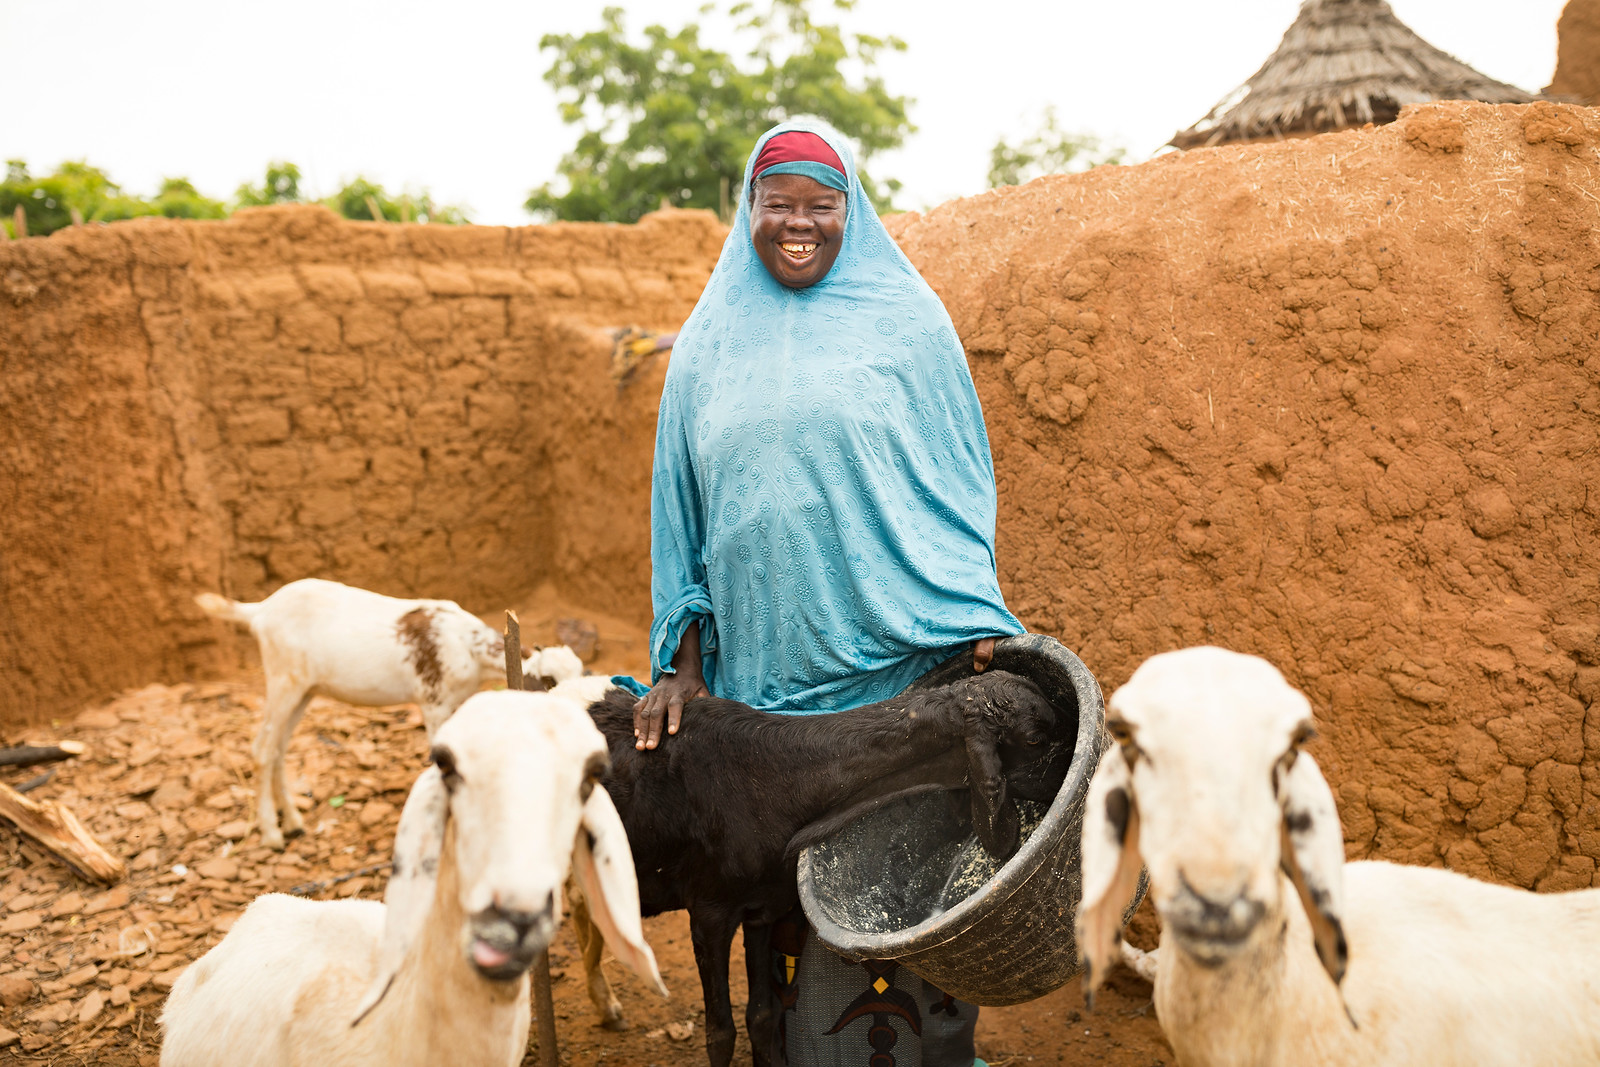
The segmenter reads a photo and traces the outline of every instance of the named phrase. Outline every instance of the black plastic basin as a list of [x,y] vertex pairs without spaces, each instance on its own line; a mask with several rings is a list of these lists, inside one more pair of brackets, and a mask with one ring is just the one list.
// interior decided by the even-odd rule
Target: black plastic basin
[[[997,641],[992,667],[1031,677],[1061,714],[1052,743],[1072,745],[1072,758],[1061,787],[1039,823],[1017,852],[971,895],[953,901],[950,888],[957,863],[972,856],[970,807],[939,791],[894,800],[801,852],[797,866],[803,908],[822,942],[848,959],[893,959],[942,990],[979,1005],[1009,1005],[1033,999],[1055,990],[1080,972],[1073,920],[1081,896],[1080,835],[1088,784],[1110,739],[1104,727],[1104,701],[1098,684],[1078,657],[1051,637],[1027,634]],[[932,670],[909,689],[940,686],[972,674],[971,656],[960,656]],[[1129,918],[1143,896],[1143,880],[1126,914]]]

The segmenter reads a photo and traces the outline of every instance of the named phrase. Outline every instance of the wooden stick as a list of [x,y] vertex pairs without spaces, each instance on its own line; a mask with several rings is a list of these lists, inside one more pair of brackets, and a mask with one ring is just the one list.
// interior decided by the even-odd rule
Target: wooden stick
[[83,742],[69,740],[53,745],[36,746],[28,745],[0,749],[0,767],[23,767],[40,763],[58,761],[81,755],[87,750]]
[[23,205],[19,204],[15,207],[13,216],[15,235],[18,239],[28,237],[27,218],[26,213]]
[[[541,1067],[560,1067],[554,1016],[552,982],[547,948],[538,954],[531,965],[533,1004],[538,1030],[539,1059]],[[514,611],[507,609],[504,638],[507,689],[520,690],[526,688],[521,663],[520,623]]]
[[383,222],[387,221],[386,217],[381,208],[376,198],[372,195],[368,194],[365,199],[366,204],[372,216],[374,221]]
[[48,783],[56,774],[56,768],[51,768],[41,774],[16,784],[15,788],[18,793],[27,793]]
[[390,867],[391,862],[383,862],[358,869],[332,879],[301,884],[290,888],[287,892],[292,895],[303,896],[321,892],[354,879],[379,872]]
[[112,855],[91,836],[69,809],[52,800],[33,801],[0,782],[0,817],[13,824],[19,831],[33,839],[55,854],[84,877],[107,883],[119,881],[126,875],[126,867],[122,860]]

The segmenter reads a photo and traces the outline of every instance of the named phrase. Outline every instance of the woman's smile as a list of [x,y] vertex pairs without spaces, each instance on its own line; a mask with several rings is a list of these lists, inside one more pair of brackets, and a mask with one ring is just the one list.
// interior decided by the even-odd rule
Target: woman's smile
[[798,263],[807,259],[816,251],[817,243],[787,242],[781,242],[780,247],[786,256]]

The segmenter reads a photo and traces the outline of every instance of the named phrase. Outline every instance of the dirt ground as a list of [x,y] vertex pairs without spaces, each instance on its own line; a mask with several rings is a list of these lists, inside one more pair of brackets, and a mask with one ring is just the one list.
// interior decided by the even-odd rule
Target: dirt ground
[[[0,832],[0,1061],[141,1067],[157,1063],[162,999],[184,967],[218,942],[254,896],[320,882],[311,896],[381,898],[399,809],[427,751],[420,718],[410,706],[370,709],[317,699],[290,744],[291,786],[300,794],[309,832],[280,855],[260,846],[253,824],[253,768],[248,749],[261,703],[260,675],[233,681],[147,686],[58,722],[3,738],[8,743],[76,738],[90,746],[83,757],[55,765],[54,776],[32,794],[69,805],[101,843],[130,862],[129,879],[109,889],[83,881],[33,844],[1,828]],[[646,930],[673,996],[664,1002],[614,963],[607,967],[632,1026],[621,1034],[595,1026],[572,933],[565,928],[550,952],[563,1064],[697,1065],[704,1062],[703,1018],[686,916],[681,911],[647,921]],[[1149,985],[1121,971],[1088,1016],[1076,983],[1031,1004],[984,1011],[978,1033],[978,1053],[995,1066],[1033,1062],[1143,1067],[1173,1062],[1153,1014]],[[594,669],[626,672],[643,658],[644,636],[623,623],[589,614],[601,634]],[[565,605],[545,599],[546,608],[521,612],[525,633],[534,643],[549,643]],[[742,962],[734,959],[736,1015],[742,1016]],[[29,768],[4,773],[13,786],[44,770]],[[748,1060],[743,1035],[736,1062]]]

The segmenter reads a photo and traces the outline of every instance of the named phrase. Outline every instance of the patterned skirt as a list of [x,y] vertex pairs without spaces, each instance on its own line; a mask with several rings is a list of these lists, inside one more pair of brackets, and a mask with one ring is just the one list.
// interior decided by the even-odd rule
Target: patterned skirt
[[798,908],[773,926],[770,976],[780,1015],[773,1061],[795,1067],[973,1067],[974,1033],[979,1009],[939,991],[893,961],[848,962],[822,945]]

